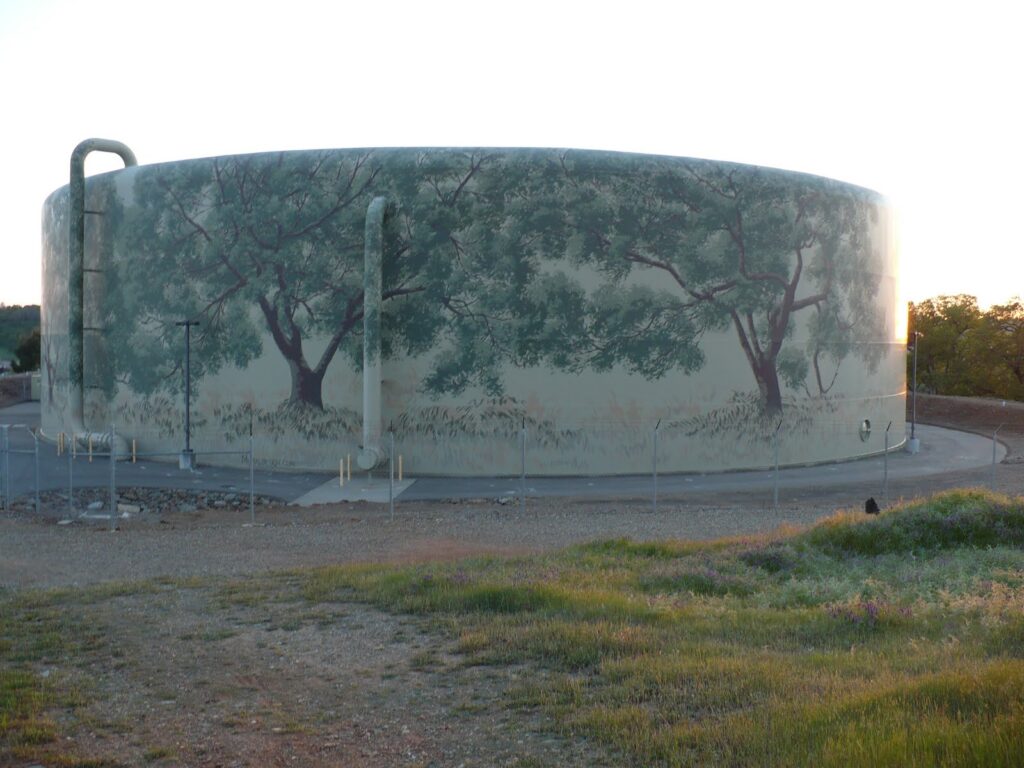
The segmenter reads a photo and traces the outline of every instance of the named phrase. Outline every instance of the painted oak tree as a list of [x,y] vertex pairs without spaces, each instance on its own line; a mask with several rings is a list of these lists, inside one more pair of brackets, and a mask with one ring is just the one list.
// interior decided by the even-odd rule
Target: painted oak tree
[[[129,246],[140,263],[133,271],[135,285],[122,295],[137,302],[137,332],[160,338],[160,345],[128,345],[136,352],[126,366],[133,388],[148,392],[164,383],[180,356],[181,332],[172,323],[187,317],[201,322],[196,339],[195,371],[197,379],[227,362],[242,366],[261,352],[259,319],[288,365],[291,383],[290,402],[322,407],[322,382],[328,366],[361,321],[362,261],[361,225],[377,170],[362,156],[341,159],[315,153],[228,157],[179,165],[158,174],[140,174],[135,184]],[[309,336],[327,335],[327,344],[310,355]],[[402,290],[402,286],[391,286],[391,295]]]
[[[781,411],[783,384],[821,397],[835,384],[838,362],[854,351],[870,366],[876,366],[883,350],[875,341],[881,338],[883,320],[872,304],[878,288],[877,258],[867,233],[877,214],[873,203],[845,186],[819,178],[794,175],[783,178],[759,169],[706,162],[639,163],[626,174],[611,175],[573,162],[566,159],[566,213],[570,235],[567,249],[574,262],[598,269],[613,287],[629,275],[647,271],[669,290],[670,300],[663,291],[648,307],[633,307],[626,329],[642,328],[648,348],[668,341],[662,325],[668,315],[692,352],[681,360],[692,368],[699,366],[699,337],[711,329],[733,329],[768,414]],[[660,376],[681,362],[670,354],[649,354],[634,360],[627,349],[616,349],[612,355],[625,361],[630,368],[649,377]],[[592,318],[609,317],[610,329],[599,336],[618,338],[624,325],[622,296],[609,309],[606,290],[591,308]],[[793,334],[794,317],[808,315],[809,342],[805,349],[786,344]]]
[[558,354],[566,319],[575,316],[580,295],[564,278],[540,273],[545,217],[557,216],[557,210],[538,202],[556,174],[499,153],[425,151],[400,153],[296,153],[220,158],[180,165],[156,174],[141,173],[135,184],[129,243],[135,261],[123,274],[117,304],[123,314],[120,369],[137,392],[179,386],[180,332],[172,323],[185,317],[200,320],[194,369],[196,379],[226,363],[243,367],[262,351],[262,325],[287,364],[291,379],[290,403],[323,408],[322,384],[329,366],[339,353],[361,366],[363,246],[366,204],[381,194],[391,202],[385,221],[383,272],[384,329],[381,354],[417,355],[441,344],[435,367],[424,384],[433,393],[457,391],[474,384],[499,393],[502,365],[527,365]]

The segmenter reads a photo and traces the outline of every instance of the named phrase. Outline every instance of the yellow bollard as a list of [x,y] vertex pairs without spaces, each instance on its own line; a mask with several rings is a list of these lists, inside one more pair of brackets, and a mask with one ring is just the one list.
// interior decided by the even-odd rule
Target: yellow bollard
[[403,473],[403,458],[401,454],[399,454],[398,459],[398,481],[402,483]]
[[57,455],[58,457],[62,455],[62,441],[63,433],[58,433],[57,440]]
[[93,455],[93,440],[91,435],[89,435],[88,440],[88,462],[91,463]]
[[339,487],[343,488],[345,481],[344,474],[345,476],[344,467],[344,460],[339,458]]
[[347,473],[347,477],[349,482],[351,482],[351,456],[349,453],[346,457]]
[[136,441],[134,438],[132,441],[132,464],[136,463]]

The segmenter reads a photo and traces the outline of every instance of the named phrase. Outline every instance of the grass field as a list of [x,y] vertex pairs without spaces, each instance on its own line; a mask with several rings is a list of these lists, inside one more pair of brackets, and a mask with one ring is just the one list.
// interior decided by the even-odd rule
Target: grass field
[[[0,595],[0,745],[23,759],[53,754],[50,747],[84,695],[83,688],[39,675],[42,663],[57,658],[72,666],[104,640],[88,621],[88,607],[133,592],[211,589],[210,611],[227,611],[243,597],[247,605],[291,599],[315,612],[329,603],[363,601],[392,612],[428,617],[436,630],[456,639],[463,664],[523,668],[507,704],[514,709],[543,711],[562,734],[599,741],[624,765],[1018,766],[1024,753],[1024,500],[977,491],[953,491],[872,517],[842,512],[809,529],[706,543],[614,540],[591,543],[549,555],[394,567],[376,566],[319,568],[219,586],[213,582],[113,584],[89,589]],[[116,765],[64,757],[64,765]]]
[[958,490],[869,519],[861,514],[839,514],[806,531],[708,543],[608,541],[572,548],[554,556],[393,569],[377,567],[327,569],[308,574],[308,600],[365,599],[389,610],[430,614],[454,634],[470,663],[535,665],[539,673],[517,691],[513,706],[544,708],[564,732],[599,740],[636,765],[1018,766],[1024,751],[1024,500]]

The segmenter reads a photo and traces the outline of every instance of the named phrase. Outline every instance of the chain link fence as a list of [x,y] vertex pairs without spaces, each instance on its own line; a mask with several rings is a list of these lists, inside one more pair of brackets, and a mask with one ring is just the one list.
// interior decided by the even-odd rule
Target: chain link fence
[[245,468],[241,476],[236,469],[230,476],[235,493],[226,495],[246,499],[250,522],[254,521],[257,498],[264,504],[267,500],[265,495],[256,494],[255,467],[252,434],[238,449],[226,450],[211,440],[209,451],[200,441],[192,451],[139,448],[147,442],[136,437],[128,438],[113,424],[106,431],[73,434],[70,430],[44,436],[38,427],[16,423],[0,425],[0,502],[4,511],[12,511],[17,502],[32,498],[32,511],[41,513],[41,499],[46,495],[52,507],[62,504],[65,519],[106,520],[112,530],[117,524],[117,520],[139,511],[139,506],[120,498],[125,489],[173,487],[185,492],[212,491],[225,495],[222,488],[213,489],[194,472],[198,465],[197,456],[210,467],[226,461]]
[[[712,467],[697,471],[680,471],[679,442],[666,441],[664,423],[654,422],[639,439],[635,425],[619,444],[630,443],[634,466],[640,455],[650,469],[644,474],[636,472],[551,476],[547,462],[551,450],[544,436],[523,423],[513,435],[506,435],[500,461],[493,462],[500,472],[463,478],[464,471],[453,464],[451,472],[437,471],[436,456],[430,471],[421,473],[417,456],[423,445],[395,429],[384,432],[379,441],[386,455],[382,464],[371,471],[357,469],[355,452],[338,455],[336,493],[319,495],[319,500],[375,501],[387,504],[392,515],[396,505],[457,497],[491,500],[526,511],[534,497],[647,500],[654,513],[662,503],[684,499],[689,495],[744,492],[777,510],[786,500],[786,494],[840,484],[856,490],[866,505],[889,506],[893,500],[892,482],[936,476],[961,468],[976,471],[988,467],[988,484],[996,489],[996,470],[1005,452],[997,424],[980,423],[958,430],[976,433],[968,441],[951,442],[947,433],[938,446],[932,438],[925,438],[923,457],[909,453],[911,424],[887,422],[879,428],[866,420],[856,425],[828,423],[788,430],[785,420],[777,421],[773,430],[736,438],[737,452],[754,442],[761,444],[750,467],[740,469]],[[861,450],[846,458],[827,457],[820,460],[794,460],[794,444],[801,441],[862,446]],[[698,444],[707,437],[699,432],[687,436],[689,444]],[[616,436],[610,426],[600,439],[614,443]],[[923,429],[931,435],[932,427],[917,426],[918,437]],[[1024,436],[1024,416],[1016,428]]]
[[[863,460],[830,465],[844,481],[889,506],[891,480],[914,460],[905,450],[911,427],[834,422],[789,425],[785,419],[734,435],[733,465],[746,459],[752,466],[740,471],[729,465],[685,472],[688,450],[705,462],[711,442],[727,453],[729,444],[706,429],[684,432],[659,420],[645,426],[633,423],[577,424],[537,427],[522,418],[517,427],[467,446],[452,447],[442,433],[425,440],[422,434],[391,426],[376,439],[384,459],[371,470],[359,468],[360,440],[355,434],[343,440],[319,439],[315,446],[323,465],[336,467],[336,472],[305,473],[289,486],[306,488],[280,495],[281,500],[308,504],[366,500],[387,505],[391,516],[399,504],[445,499],[485,499],[526,512],[536,497],[647,500],[653,513],[668,500],[677,500],[695,492],[748,491],[778,509],[788,490],[810,481],[815,462],[794,460],[800,445],[860,445]],[[8,512],[17,502],[39,514],[44,495],[51,507],[63,502],[67,519],[99,519],[113,527],[137,505],[122,497],[127,488],[168,486],[229,495],[230,506],[254,521],[259,496],[257,477],[296,477],[293,465],[302,460],[290,455],[286,440],[251,415],[244,424],[225,429],[196,428],[190,438],[191,451],[173,447],[177,442],[169,425],[124,429],[113,423],[104,431],[72,436],[71,429],[44,436],[37,428],[19,423],[0,425],[0,501]],[[974,450],[989,453],[990,484],[994,489],[1002,436],[1024,434],[1024,414],[1007,413],[1004,420],[973,423]],[[573,465],[579,471],[567,474],[551,460],[571,436],[574,449],[595,457],[602,471],[590,472],[584,461]],[[608,457],[617,451],[628,452],[628,467],[647,466],[647,471],[608,472]],[[490,472],[466,472],[466,450],[477,450],[479,463]],[[984,469],[986,460],[975,455],[971,467]]]

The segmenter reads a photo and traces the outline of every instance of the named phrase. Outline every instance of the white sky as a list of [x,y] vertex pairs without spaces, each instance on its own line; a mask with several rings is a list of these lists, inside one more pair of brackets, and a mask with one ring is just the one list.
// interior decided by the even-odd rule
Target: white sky
[[[944,293],[973,292],[985,306],[1024,292],[1024,247],[1017,235],[1024,177],[1021,26],[1010,2],[737,2],[514,2],[312,2],[124,1],[0,0],[0,303],[40,301],[40,207],[47,193],[67,182],[69,154],[81,139],[96,136],[127,142],[142,164],[218,154],[318,147],[457,145],[578,147],[704,157],[802,170],[862,184],[888,195],[901,209],[903,289],[911,301]],[[119,167],[119,159],[93,154],[87,174]]]

